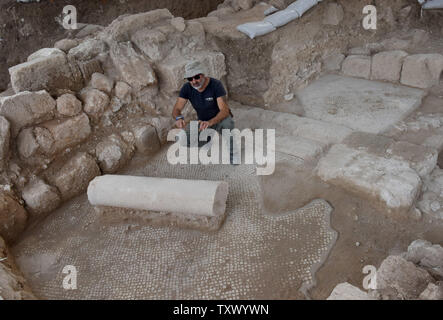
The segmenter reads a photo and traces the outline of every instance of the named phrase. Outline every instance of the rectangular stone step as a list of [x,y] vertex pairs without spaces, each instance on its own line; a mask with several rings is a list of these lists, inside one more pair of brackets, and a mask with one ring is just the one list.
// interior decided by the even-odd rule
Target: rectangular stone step
[[400,212],[407,211],[414,203],[421,189],[421,180],[416,171],[412,169],[407,161],[393,158],[389,159],[372,154],[365,150],[360,150],[354,149],[343,144],[335,144],[324,157],[320,159],[316,170],[319,177],[326,182],[339,186],[352,193],[362,198],[371,201],[377,208],[391,212]]
[[276,129],[276,135],[298,136],[303,138],[320,142],[328,145],[342,142],[353,130],[340,125],[298,116],[294,114],[278,112],[252,107],[244,106],[229,102],[233,111],[236,128],[242,129],[247,128],[256,129],[260,128],[265,129]]

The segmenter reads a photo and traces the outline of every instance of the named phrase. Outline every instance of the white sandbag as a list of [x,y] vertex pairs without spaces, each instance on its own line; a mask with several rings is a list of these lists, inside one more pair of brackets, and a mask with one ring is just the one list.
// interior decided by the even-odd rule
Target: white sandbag
[[320,0],[297,0],[286,8],[286,10],[293,10],[297,11],[300,17],[307,11],[313,7],[313,6],[317,5]]
[[422,7],[424,9],[443,9],[443,0],[430,0],[423,4]]
[[286,10],[279,11],[265,18],[264,20],[271,23],[276,28],[284,25],[295,19],[299,18],[300,16],[297,11],[285,9]]
[[257,21],[259,22],[255,22],[247,23],[237,26],[237,30],[244,33],[250,37],[252,39],[257,36],[260,36],[271,32],[276,30],[276,29],[270,22],[264,21]]
[[269,15],[279,10],[273,6],[271,6],[265,10],[264,13],[265,16]]

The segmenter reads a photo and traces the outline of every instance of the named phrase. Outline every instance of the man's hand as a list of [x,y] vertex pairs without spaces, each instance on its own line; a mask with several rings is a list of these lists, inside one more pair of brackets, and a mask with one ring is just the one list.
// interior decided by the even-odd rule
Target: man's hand
[[186,124],[185,123],[184,119],[180,119],[175,122],[176,127],[180,128],[180,129],[184,128]]
[[212,125],[210,121],[199,121],[199,131],[202,131],[206,129]]

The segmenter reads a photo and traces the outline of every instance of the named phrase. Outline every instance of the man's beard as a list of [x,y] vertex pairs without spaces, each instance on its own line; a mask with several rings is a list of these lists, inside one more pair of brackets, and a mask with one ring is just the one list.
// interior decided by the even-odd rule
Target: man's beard
[[190,85],[195,89],[198,90],[202,88],[204,84],[204,81],[202,81],[199,86]]

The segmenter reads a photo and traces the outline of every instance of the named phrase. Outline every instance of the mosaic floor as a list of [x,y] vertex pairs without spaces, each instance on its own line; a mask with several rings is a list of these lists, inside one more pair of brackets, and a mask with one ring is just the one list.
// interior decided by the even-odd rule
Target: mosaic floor
[[[37,296],[48,299],[289,299],[300,295],[299,288],[305,289],[314,284],[314,273],[326,258],[338,235],[330,226],[331,206],[324,200],[314,200],[303,208],[278,214],[268,214],[263,210],[260,178],[255,173],[255,165],[232,166],[228,165],[168,165],[165,148],[146,164],[125,170],[124,174],[190,179],[226,180],[229,184],[226,220],[219,231],[212,233],[168,227],[154,227],[132,221],[103,221],[97,210],[90,206],[85,194],[73,199],[53,213],[44,221],[26,233],[13,249],[17,262]],[[74,265],[77,273],[77,290],[66,290],[61,286],[66,275],[62,271],[66,265]],[[283,157],[288,157],[277,154],[277,160]]]

